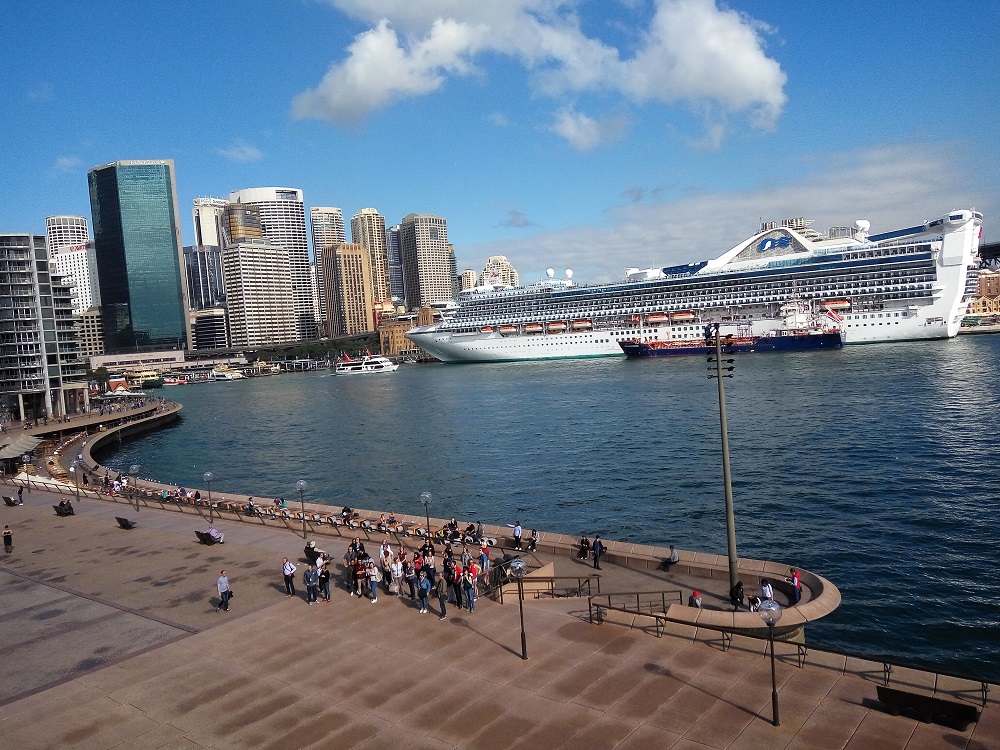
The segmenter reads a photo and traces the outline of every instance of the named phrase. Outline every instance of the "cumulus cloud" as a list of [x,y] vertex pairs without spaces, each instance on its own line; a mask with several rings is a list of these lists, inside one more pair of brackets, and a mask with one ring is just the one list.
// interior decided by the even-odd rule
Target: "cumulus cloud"
[[[557,101],[556,125],[551,129],[579,149],[593,148],[622,131],[622,123],[610,116],[567,115],[566,100],[582,94],[601,94],[615,107],[682,103],[714,114],[708,144],[719,141],[721,114],[743,114],[752,127],[771,128],[784,106],[786,77],[779,64],[765,53],[766,26],[739,12],[719,7],[716,0],[656,0],[651,17],[643,5],[617,5],[639,31],[628,47],[619,48],[583,30],[578,3],[573,0],[501,0],[491,3],[468,3],[457,0],[328,0],[336,9],[373,27],[357,36],[340,60],[333,62],[319,84],[295,97],[292,107],[295,117],[321,119],[339,125],[356,125],[373,112],[404,98],[422,96],[442,89],[449,76],[466,76],[478,71],[475,60],[486,53],[512,58],[529,72],[533,94]],[[594,125],[612,123],[611,129]]]
[[620,140],[624,135],[627,129],[626,119],[621,116],[598,120],[582,113],[567,109],[557,113],[554,123],[550,127],[551,131],[559,135],[573,148],[578,151],[590,151],[603,144]]
[[82,161],[79,157],[73,156],[60,156],[55,161],[53,166],[56,170],[65,172],[76,171],[82,167]]
[[251,162],[263,160],[265,155],[259,148],[242,140],[239,140],[226,147],[217,149],[215,153],[233,162]]
[[804,216],[815,220],[814,228],[824,232],[828,227],[850,225],[857,219],[869,219],[875,232],[892,230],[939,217],[953,208],[966,207],[990,211],[998,201],[996,190],[977,187],[972,177],[977,172],[958,149],[938,145],[894,145],[846,153],[816,155],[800,165],[802,178],[785,184],[734,192],[702,192],[674,199],[624,203],[605,210],[603,223],[543,232],[525,238],[463,247],[463,255],[476,260],[505,253],[527,282],[541,277],[545,266],[574,268],[577,280],[589,282],[610,281],[622,278],[624,267],[652,267],[703,260],[719,255],[756,232],[760,221]]
[[508,127],[510,123],[509,119],[502,113],[498,112],[494,112],[489,115],[488,119],[490,123],[498,127]]

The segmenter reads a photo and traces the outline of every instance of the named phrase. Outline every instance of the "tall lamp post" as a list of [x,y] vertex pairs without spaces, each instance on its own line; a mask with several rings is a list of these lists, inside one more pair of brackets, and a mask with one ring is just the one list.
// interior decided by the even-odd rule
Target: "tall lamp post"
[[142,467],[138,464],[132,464],[129,468],[129,475],[131,475],[132,481],[131,492],[135,500],[136,511],[139,512],[139,495],[137,491],[138,489],[138,473]]
[[425,509],[426,531],[426,536],[429,538],[431,534],[429,519],[429,506],[432,500],[432,494],[429,492],[423,492],[420,496],[420,500],[424,505]]
[[[712,373],[707,377],[717,379],[720,416],[720,425],[724,482],[728,556],[729,560],[729,585],[731,590],[738,582],[738,566],[729,450],[727,421],[725,401],[724,378],[733,378],[733,359],[723,359],[719,323],[714,323],[715,352],[714,358],[710,355],[708,359],[710,363],[709,368]],[[706,326],[706,337],[709,332]]]
[[772,600],[765,600],[760,605],[758,612],[761,617],[768,627],[769,633],[769,644],[771,656],[772,698],[772,710],[773,716],[772,723],[775,727],[780,725],[776,682],[774,636],[774,627],[781,618],[782,608],[778,603]]
[[304,506],[304,491],[307,486],[306,480],[300,479],[296,484],[300,498],[300,506],[302,518],[302,524],[303,538],[307,539],[307,533],[306,518]]
[[79,504],[80,481],[78,474],[78,463],[74,460],[69,467],[69,471],[74,478],[76,499]]
[[[82,450],[76,455],[76,463],[78,467],[79,474],[82,476],[86,475],[87,471],[87,467],[83,460],[84,458]],[[82,479],[78,478],[78,487],[81,480]]]
[[[26,453],[22,455],[23,471],[27,481],[28,473],[28,465],[30,461],[30,455]],[[29,487],[30,490],[30,484]]]
[[209,497],[210,521],[210,526],[212,526],[214,514],[211,490],[211,483],[214,477],[213,473],[209,471],[203,472],[203,479],[206,484]]
[[517,579],[521,635],[522,660],[527,660],[526,637],[524,622],[523,605],[524,596],[523,591],[523,578],[528,567],[522,557],[518,557],[510,562],[510,573]]

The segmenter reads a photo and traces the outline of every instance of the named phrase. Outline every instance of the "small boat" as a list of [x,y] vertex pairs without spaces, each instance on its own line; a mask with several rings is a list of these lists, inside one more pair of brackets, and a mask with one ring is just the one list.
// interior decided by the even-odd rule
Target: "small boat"
[[583,330],[590,330],[593,326],[592,321],[588,320],[576,320],[572,322],[571,326],[574,331]]
[[517,326],[513,325],[502,325],[498,327],[501,334],[512,334],[517,332]]
[[566,323],[562,321],[555,321],[547,324],[547,329],[549,333],[559,333],[565,331],[567,327]]
[[695,320],[696,317],[694,313],[690,311],[679,311],[674,313],[670,316],[672,321],[679,322],[689,322]]
[[538,333],[543,331],[543,326],[539,323],[529,323],[524,325],[524,333]]
[[220,381],[227,381],[241,379],[245,378],[244,373],[231,367],[226,364],[219,364],[214,367],[210,373],[213,380]]
[[395,371],[399,365],[380,355],[369,355],[359,359],[344,358],[336,363],[335,370],[335,375],[369,374]]
[[163,377],[163,386],[170,386],[185,385],[189,383],[189,378],[182,376],[167,375]]
[[639,324],[641,321],[641,317],[638,315],[633,315],[628,317],[628,322],[632,324]]
[[485,326],[480,328],[480,332],[483,333],[492,333],[494,329],[490,326]]
[[664,313],[650,313],[652,314],[647,314],[646,319],[647,323],[652,324],[664,323],[668,321],[668,315]]
[[820,308],[828,310],[848,310],[852,307],[850,301],[846,299],[831,299],[829,300],[825,300],[820,303]]

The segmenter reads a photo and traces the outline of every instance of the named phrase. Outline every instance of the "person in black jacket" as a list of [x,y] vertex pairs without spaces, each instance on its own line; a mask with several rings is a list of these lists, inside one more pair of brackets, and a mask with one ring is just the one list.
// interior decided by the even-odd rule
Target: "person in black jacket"
[[599,535],[596,535],[592,545],[592,552],[594,560],[594,568],[599,570],[601,569],[600,562],[600,556],[605,552],[605,547]]

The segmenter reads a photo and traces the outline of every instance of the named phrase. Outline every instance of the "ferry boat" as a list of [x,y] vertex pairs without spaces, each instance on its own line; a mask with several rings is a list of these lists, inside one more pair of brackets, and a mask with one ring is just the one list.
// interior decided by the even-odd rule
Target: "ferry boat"
[[[629,339],[620,341],[619,345],[626,357],[631,358],[716,354],[716,334],[720,337],[722,354],[806,351],[822,349],[839,349],[843,347],[843,338],[837,321],[833,316],[818,314],[806,303],[796,302],[782,307],[783,325],[762,335],[752,335],[750,323],[706,324],[703,329],[703,339],[699,341],[676,341]],[[735,332],[726,330],[735,325]]]
[[335,375],[370,374],[385,372],[392,372],[398,369],[399,365],[380,355],[371,355],[356,359],[345,357],[335,363]]
[[211,378],[216,381],[230,381],[246,378],[243,372],[224,363],[220,363],[213,368],[210,373]]
[[[706,322],[742,322],[750,327],[750,335],[763,336],[780,325],[782,304],[803,299],[837,319],[845,344],[948,338],[956,335],[976,286],[982,215],[974,210],[956,209],[937,219],[889,232],[869,233],[870,223],[861,219],[852,227],[834,227],[824,234],[813,230],[804,218],[764,223],[760,231],[713,260],[655,269],[627,269],[624,281],[587,285],[574,283],[571,269],[559,280],[550,268],[542,281],[523,287],[477,287],[462,293],[454,310],[440,321],[407,331],[407,339],[444,362],[509,361],[582,357],[623,356],[619,342],[637,338],[644,341],[700,341]],[[537,336],[548,325],[569,320],[591,320],[592,328]],[[483,334],[484,326],[496,329]]]

